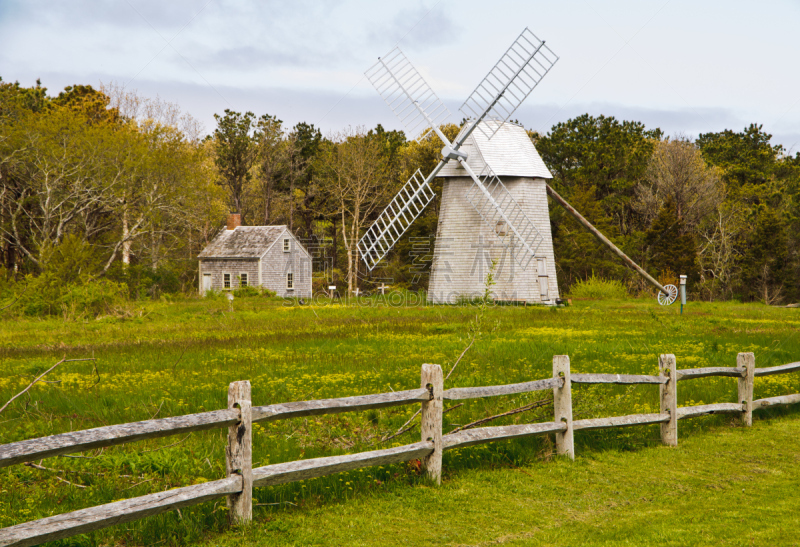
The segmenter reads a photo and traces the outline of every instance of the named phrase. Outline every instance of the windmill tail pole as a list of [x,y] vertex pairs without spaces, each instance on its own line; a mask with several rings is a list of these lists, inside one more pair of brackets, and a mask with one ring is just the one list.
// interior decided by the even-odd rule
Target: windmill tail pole
[[599,231],[579,213],[565,200],[546,183],[547,193],[572,216],[600,241],[622,260],[626,264],[640,274],[645,280],[664,294],[669,294],[667,290],[657,281],[645,271],[615,245]]

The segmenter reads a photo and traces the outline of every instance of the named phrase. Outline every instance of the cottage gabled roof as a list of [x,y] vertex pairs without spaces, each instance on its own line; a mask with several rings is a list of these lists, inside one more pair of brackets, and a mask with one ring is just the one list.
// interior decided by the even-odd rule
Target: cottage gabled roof
[[[479,126],[459,149],[468,154],[467,164],[479,176],[487,163],[497,176],[508,176],[553,179],[551,174],[539,155],[527,133],[523,127],[513,123],[493,120],[487,120],[481,123],[490,135],[500,124],[500,127],[490,141]],[[468,175],[459,162],[450,160],[437,176],[448,177],[467,177]],[[474,122],[469,122],[461,129],[462,134]]]
[[290,233],[285,225],[279,226],[239,226],[232,230],[222,230],[197,257],[199,258],[260,258],[284,232]]

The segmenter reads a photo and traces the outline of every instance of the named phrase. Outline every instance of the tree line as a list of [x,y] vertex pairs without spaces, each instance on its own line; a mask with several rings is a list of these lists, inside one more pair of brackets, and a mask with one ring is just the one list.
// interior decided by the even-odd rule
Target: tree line
[[[435,199],[376,270],[367,275],[356,248],[358,239],[417,168],[427,174],[439,160],[441,145],[434,135],[419,142],[406,140],[402,131],[358,127],[324,135],[310,123],[287,127],[275,115],[228,111],[215,115],[216,129],[204,136],[198,123],[174,104],[142,97],[117,86],[71,86],[52,96],[39,82],[30,88],[0,81],[0,256],[6,288],[22,281],[36,284],[42,310],[77,286],[105,286],[137,298],[197,288],[197,254],[222,227],[228,212],[237,212],[248,225],[287,225],[314,252],[322,286],[332,282],[368,290],[383,279],[410,290],[426,289],[440,203]],[[630,256],[660,280],[673,283],[679,274],[689,274],[694,295],[706,299],[758,300],[773,303],[800,300],[800,258],[797,251],[800,187],[800,154],[791,156],[755,123],[741,131],[726,130],[697,137],[668,136],[639,122],[586,114],[555,125],[546,135],[528,132],[553,175],[553,187]],[[556,205],[551,202],[551,221],[561,291],[592,275],[625,280],[632,293],[649,289]],[[453,124],[441,128],[452,140],[460,129]],[[435,179],[433,187],[441,196],[442,179]]]

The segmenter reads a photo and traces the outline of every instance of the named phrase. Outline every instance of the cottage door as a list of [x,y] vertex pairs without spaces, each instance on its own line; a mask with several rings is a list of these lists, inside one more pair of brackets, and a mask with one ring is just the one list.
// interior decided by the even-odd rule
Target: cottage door
[[210,274],[203,274],[203,294],[204,294],[209,291],[212,290],[212,275]]

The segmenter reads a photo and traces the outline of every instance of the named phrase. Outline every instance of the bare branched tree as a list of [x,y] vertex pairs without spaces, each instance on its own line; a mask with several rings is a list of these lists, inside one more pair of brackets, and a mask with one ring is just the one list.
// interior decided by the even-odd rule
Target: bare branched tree
[[636,196],[632,203],[634,210],[643,217],[647,225],[651,224],[664,204],[671,199],[675,204],[677,217],[681,220],[689,231],[699,226],[707,216],[716,210],[722,202],[724,197],[723,185],[717,169],[706,164],[697,146],[681,135],[658,143],[647,169],[647,183],[639,185],[636,190]]
[[356,279],[359,257],[357,243],[372,214],[389,200],[393,194],[394,188],[392,184],[390,170],[385,155],[381,153],[382,144],[375,136],[369,135],[363,127],[349,129],[330,136],[321,150],[317,175],[320,180],[320,187],[330,194],[329,202],[336,205],[333,214],[340,217],[343,243],[347,252],[347,269],[348,291],[352,292],[356,287]]
[[745,224],[743,213],[739,207],[728,205],[720,205],[713,214],[708,215],[699,232],[702,241],[698,254],[701,278],[706,291],[705,298],[711,300],[725,296],[725,291],[730,290],[734,278],[737,273],[736,265],[737,261],[737,243],[744,229]]

